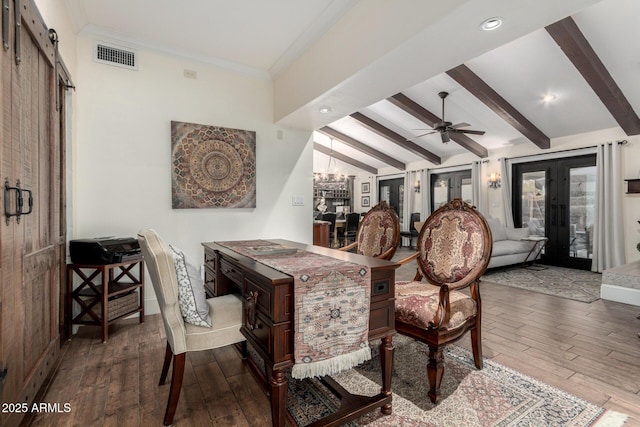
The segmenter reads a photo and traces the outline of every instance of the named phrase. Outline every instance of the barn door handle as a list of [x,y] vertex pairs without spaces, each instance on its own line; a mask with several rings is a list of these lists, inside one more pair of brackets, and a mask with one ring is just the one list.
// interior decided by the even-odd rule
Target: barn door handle
[[[27,215],[31,213],[33,209],[33,200],[32,191],[27,189],[20,189],[20,195],[19,199],[20,205],[20,215]],[[23,204],[23,200],[22,193],[24,192],[28,193],[27,204],[28,202],[28,211],[26,211],[26,212],[22,210]]]
[[15,54],[16,56],[15,61],[18,66],[21,62],[21,44],[20,42],[21,38],[20,33],[21,35],[21,19],[20,4],[20,0],[14,0],[15,27]]
[[566,213],[566,205],[562,204],[560,206],[560,226],[562,226],[562,227],[566,226],[566,221],[565,217]]
[[10,46],[9,43],[9,15],[10,11],[9,0],[2,0],[2,30],[3,46],[5,51],[8,51]]
[[[5,181],[4,200],[4,204],[6,223],[8,226],[11,217],[15,216],[18,224],[20,221],[20,216],[32,213],[33,207],[33,199],[32,190],[24,189],[20,187],[20,180],[17,180],[15,187],[10,186],[8,177]],[[11,192],[15,192],[15,210],[11,212]],[[23,193],[27,193],[27,200],[28,210],[24,212],[24,202]]]
[[[19,217],[21,214],[22,201],[21,194],[21,190],[19,187],[19,179],[17,182],[17,187],[11,187],[7,177],[5,181],[4,198],[4,207],[6,220],[6,224],[9,225],[10,219],[11,217],[16,216],[19,223]],[[13,212],[11,210],[11,191],[15,192],[16,206]]]

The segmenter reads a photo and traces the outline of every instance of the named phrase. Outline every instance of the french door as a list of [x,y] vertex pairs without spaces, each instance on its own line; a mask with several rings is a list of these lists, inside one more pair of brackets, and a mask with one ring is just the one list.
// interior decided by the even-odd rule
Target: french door
[[547,264],[588,270],[591,266],[595,204],[596,169],[595,164],[596,160],[595,155],[581,156],[518,164],[513,165],[513,203],[514,225],[528,228],[531,235],[546,236],[548,241],[543,253],[542,262]]
[[399,217],[400,223],[402,223],[403,219],[404,189],[404,178],[396,178],[392,179],[380,180],[378,184],[379,191],[378,192],[378,201],[386,201]]
[[471,169],[452,172],[440,173],[432,173],[430,177],[431,187],[431,213],[449,201],[455,198],[461,198],[467,203],[472,204],[473,195],[472,190]]

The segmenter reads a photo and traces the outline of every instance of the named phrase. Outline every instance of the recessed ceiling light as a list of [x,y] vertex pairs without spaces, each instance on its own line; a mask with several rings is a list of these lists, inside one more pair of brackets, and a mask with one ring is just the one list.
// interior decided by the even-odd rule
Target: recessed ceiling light
[[491,17],[493,18],[489,18],[482,22],[481,27],[483,30],[488,31],[494,30],[501,26],[503,22],[503,18],[499,17]]
[[332,110],[330,106],[322,106],[319,108],[319,112],[322,114],[327,114],[331,112]]
[[548,94],[547,94],[542,97],[542,101],[546,103],[548,103],[553,101],[557,98],[556,97],[554,94],[550,93]]

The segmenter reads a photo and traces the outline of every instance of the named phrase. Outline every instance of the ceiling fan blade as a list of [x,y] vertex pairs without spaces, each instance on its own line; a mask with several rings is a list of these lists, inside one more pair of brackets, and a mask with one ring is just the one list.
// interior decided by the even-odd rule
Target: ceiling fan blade
[[458,129],[463,127],[467,127],[471,125],[465,122],[462,122],[449,126],[454,129]]
[[443,132],[441,132],[441,139],[443,143],[446,143],[450,141],[450,139],[449,135],[447,131]]
[[456,129],[455,131],[459,133],[467,133],[477,135],[484,135],[485,133],[485,131],[472,130]]
[[413,137],[408,139],[405,140],[407,141],[412,141],[419,138],[423,136],[429,135],[434,133],[437,131],[429,131],[431,132],[424,133]]

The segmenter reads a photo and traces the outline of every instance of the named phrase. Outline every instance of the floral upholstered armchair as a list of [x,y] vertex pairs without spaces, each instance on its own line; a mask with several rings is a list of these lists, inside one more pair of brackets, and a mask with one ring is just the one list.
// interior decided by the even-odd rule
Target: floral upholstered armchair
[[[400,262],[416,258],[418,265],[418,273],[412,282],[396,282],[395,295],[395,324],[397,332],[427,344],[429,351],[427,373],[429,384],[429,396],[432,402],[436,403],[444,370],[443,347],[461,338],[467,331],[471,332],[472,347],[475,366],[482,370],[480,278],[488,266],[492,250],[492,239],[491,232],[483,216],[474,208],[460,199],[454,199],[434,212],[426,221],[418,237],[417,254]],[[470,288],[469,294],[459,291],[465,288]]]
[[397,215],[386,201],[382,201],[370,210],[362,219],[359,224],[355,242],[339,249],[343,251],[355,250],[357,254],[389,260],[394,256],[400,241],[400,223]]

